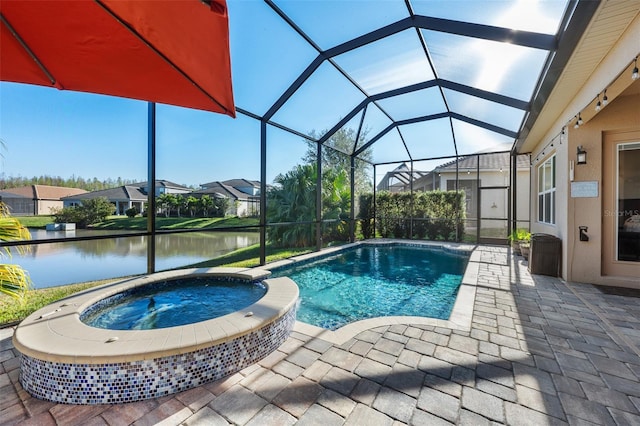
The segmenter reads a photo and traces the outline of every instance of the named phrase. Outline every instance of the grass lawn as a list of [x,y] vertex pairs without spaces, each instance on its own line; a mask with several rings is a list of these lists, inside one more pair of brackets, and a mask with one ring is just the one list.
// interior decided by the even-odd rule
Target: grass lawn
[[28,228],[34,228],[45,229],[46,224],[54,222],[53,216],[19,216],[14,218],[19,220],[22,225]]
[[114,281],[114,279],[110,279],[62,286],[42,289],[29,290],[19,299],[12,298],[4,294],[0,294],[0,328],[4,324],[20,321],[33,312],[49,304],[78,292],[103,284]]
[[[210,260],[187,266],[184,268],[193,267],[215,267],[219,266],[238,267],[254,267],[259,265],[259,243],[254,245],[240,249]],[[299,255],[311,252],[312,248],[286,249],[276,249],[270,248],[267,244],[267,251],[266,262],[269,263]]]

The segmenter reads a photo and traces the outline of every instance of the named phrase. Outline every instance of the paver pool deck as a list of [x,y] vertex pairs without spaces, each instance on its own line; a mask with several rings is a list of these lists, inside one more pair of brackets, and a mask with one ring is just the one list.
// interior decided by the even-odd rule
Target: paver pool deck
[[20,358],[12,343],[13,328],[0,329],[0,424],[67,425],[180,425],[356,425],[479,425],[500,424],[523,425],[569,424],[584,425],[640,425],[640,290],[630,291],[625,295],[607,293],[590,284],[568,283],[556,278],[529,274],[522,258],[512,255],[507,247],[480,246],[476,250],[479,265],[475,297],[472,301],[470,329],[433,324],[391,323],[383,318],[369,324],[370,329],[352,329],[352,335],[319,332],[299,322],[289,339],[266,359],[227,378],[173,395],[129,404],[86,406],[56,404],[33,398],[19,385]]

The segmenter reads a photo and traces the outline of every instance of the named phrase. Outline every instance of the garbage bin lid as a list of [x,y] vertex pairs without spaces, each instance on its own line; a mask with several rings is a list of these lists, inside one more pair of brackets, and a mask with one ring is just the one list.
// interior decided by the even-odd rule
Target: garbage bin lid
[[542,233],[536,233],[531,236],[532,239],[541,240],[559,240],[559,238],[553,235]]

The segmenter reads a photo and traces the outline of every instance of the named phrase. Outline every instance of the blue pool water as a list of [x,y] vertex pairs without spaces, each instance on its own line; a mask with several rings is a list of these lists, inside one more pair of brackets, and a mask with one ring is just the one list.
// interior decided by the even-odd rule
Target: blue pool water
[[335,329],[354,321],[381,316],[418,316],[442,319],[448,319],[454,304],[469,256],[447,253],[441,249],[396,245],[386,246],[363,246],[345,251],[340,254],[297,266],[273,269],[273,276],[288,276],[299,285],[301,303],[297,315],[297,320],[329,329]]
[[183,325],[202,321],[225,315],[244,308],[256,302],[266,293],[266,288],[263,284],[234,280],[223,280],[219,278],[193,277],[153,283],[114,295],[90,307],[82,314],[81,319],[84,323],[93,327],[116,330],[156,329]]

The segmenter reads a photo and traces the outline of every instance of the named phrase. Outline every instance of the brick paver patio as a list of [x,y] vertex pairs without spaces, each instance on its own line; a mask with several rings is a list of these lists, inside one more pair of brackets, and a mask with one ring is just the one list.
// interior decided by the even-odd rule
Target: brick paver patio
[[521,257],[512,257],[506,247],[479,247],[481,261],[471,327],[467,332],[434,326],[403,324],[385,325],[361,332],[341,345],[305,334],[306,327],[298,327],[285,344],[264,360],[228,378],[167,397],[123,405],[79,406],[56,404],[32,398],[19,385],[19,354],[11,344],[12,329],[0,329],[0,420],[1,424],[66,425],[181,425],[365,425],[479,425],[500,424],[523,425],[569,424],[574,425],[640,425],[640,298],[632,293],[626,296],[606,294],[590,284],[565,283],[557,278],[529,275]]

